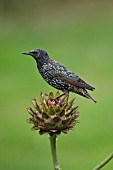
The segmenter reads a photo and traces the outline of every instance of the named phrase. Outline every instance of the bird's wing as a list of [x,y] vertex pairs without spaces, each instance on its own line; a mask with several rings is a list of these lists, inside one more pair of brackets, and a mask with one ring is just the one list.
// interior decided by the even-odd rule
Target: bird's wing
[[61,69],[50,70],[49,73],[50,75],[56,78],[66,82],[74,86],[77,86],[85,89],[85,88],[90,90],[94,90],[94,88],[86,83],[75,74],[63,66],[61,67],[59,68]]

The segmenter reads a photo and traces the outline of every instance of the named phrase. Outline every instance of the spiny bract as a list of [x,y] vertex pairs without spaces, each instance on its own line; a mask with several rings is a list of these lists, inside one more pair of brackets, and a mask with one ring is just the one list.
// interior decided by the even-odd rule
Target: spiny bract
[[32,126],[32,130],[39,130],[39,135],[46,134],[52,135],[53,133],[58,134],[62,133],[60,132],[66,133],[70,130],[74,130],[74,127],[79,121],[75,119],[79,116],[79,113],[77,112],[78,108],[78,106],[73,108],[74,100],[73,98],[69,103],[68,101],[68,97],[64,98],[58,98],[57,100],[53,100],[53,98],[61,94],[58,92],[54,95],[52,91],[49,93],[49,95],[41,93],[40,100],[39,102],[35,97],[32,101],[34,108],[29,107],[28,110],[29,113],[32,117],[27,120],[30,123],[34,124],[33,128]]

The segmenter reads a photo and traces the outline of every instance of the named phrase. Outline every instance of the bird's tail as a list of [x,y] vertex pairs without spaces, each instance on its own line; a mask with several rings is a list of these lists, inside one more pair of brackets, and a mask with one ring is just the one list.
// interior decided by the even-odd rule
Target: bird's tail
[[89,99],[90,99],[95,103],[96,103],[98,102],[87,93],[89,92],[85,92],[84,94],[86,98],[87,97]]
[[95,103],[97,103],[97,101],[89,95],[89,94],[86,89],[74,87],[73,91],[71,92],[74,92],[78,94],[91,100]]

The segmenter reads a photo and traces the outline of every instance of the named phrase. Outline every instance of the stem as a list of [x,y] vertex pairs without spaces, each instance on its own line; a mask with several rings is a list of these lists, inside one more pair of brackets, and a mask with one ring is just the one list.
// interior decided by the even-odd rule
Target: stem
[[54,168],[54,170],[61,170],[58,163],[56,149],[56,138],[57,138],[56,134],[52,134],[54,135],[50,136],[50,140],[51,150],[53,162]]
[[106,159],[96,166],[93,170],[99,170],[100,169],[108,163],[113,157],[113,151]]

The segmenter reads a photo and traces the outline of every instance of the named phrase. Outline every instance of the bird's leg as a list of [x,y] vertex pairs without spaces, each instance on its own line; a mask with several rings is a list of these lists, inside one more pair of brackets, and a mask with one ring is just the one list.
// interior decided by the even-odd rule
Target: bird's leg
[[66,92],[62,94],[57,96],[58,97],[52,98],[51,99],[51,100],[56,102],[57,103],[58,103],[58,99],[62,97],[63,96],[64,96],[63,99],[60,100],[59,105],[66,104],[68,102],[64,102],[65,98],[69,96],[69,93],[66,93]]
[[55,100],[57,100],[66,94],[64,93],[60,95],[55,98],[53,99]]
[[64,102],[65,98],[67,98],[69,95],[69,93],[65,93],[64,95],[65,95],[62,100],[61,100],[59,104],[62,105],[63,104],[67,104],[67,102]]
[[58,96],[54,98],[50,97],[50,100],[56,102],[54,103],[58,103],[58,99],[65,95],[65,93],[64,93],[60,95],[58,95]]
[[53,99],[56,101],[58,101],[58,99],[62,97],[63,96],[64,96],[62,100],[61,98],[61,101],[59,103],[60,105],[65,104],[68,102],[64,102],[65,98],[67,98],[69,95],[69,93],[64,92],[64,93],[60,95]]

